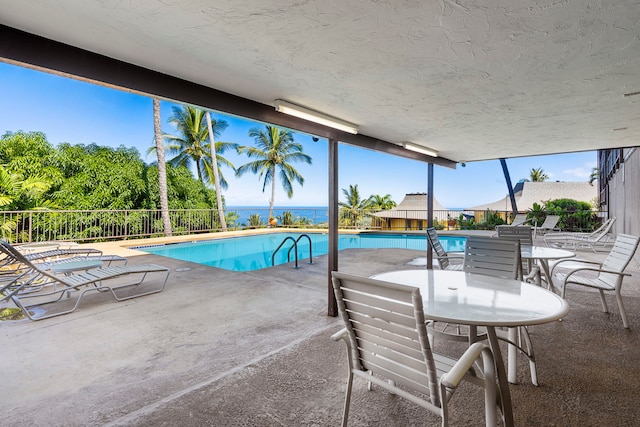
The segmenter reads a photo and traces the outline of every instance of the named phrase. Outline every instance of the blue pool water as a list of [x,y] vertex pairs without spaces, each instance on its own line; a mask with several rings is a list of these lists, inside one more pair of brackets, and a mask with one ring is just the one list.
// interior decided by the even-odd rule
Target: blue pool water
[[[272,254],[285,238],[290,237],[297,240],[301,233],[273,233],[267,234],[201,241],[197,242],[173,244],[149,247],[138,247],[137,249],[148,253],[235,271],[250,271],[265,268],[272,266]],[[381,234],[344,234],[339,236],[338,245],[339,250],[355,248],[399,248],[426,251],[427,240],[425,235]],[[324,233],[307,233],[311,240],[313,258],[328,253],[328,235]],[[450,251],[463,251],[466,237],[438,236],[445,250]],[[309,254],[309,240],[303,237],[298,243],[298,252],[299,264],[308,262]],[[286,263],[289,250],[292,246],[292,241],[288,240],[274,257],[275,265]],[[291,250],[290,261],[294,260],[294,254]]]

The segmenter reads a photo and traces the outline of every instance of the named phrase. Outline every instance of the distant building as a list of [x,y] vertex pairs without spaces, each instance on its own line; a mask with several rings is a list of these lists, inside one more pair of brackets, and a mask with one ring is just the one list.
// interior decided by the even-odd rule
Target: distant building
[[[534,202],[542,206],[546,201],[566,198],[591,203],[598,200],[598,191],[597,187],[586,182],[555,182],[545,181],[543,182],[519,182],[514,188],[516,203],[519,212],[525,212],[533,207]],[[511,202],[509,196],[505,196],[503,199],[490,203],[468,208],[465,210],[474,211],[477,221],[482,219],[486,210],[502,212],[512,212]]]
[[[380,227],[385,230],[401,229],[404,230],[421,230],[426,229],[427,223],[427,193],[408,193],[396,208],[389,209],[371,214],[379,219]],[[446,220],[448,211],[434,198],[433,203],[434,219],[439,220]]]

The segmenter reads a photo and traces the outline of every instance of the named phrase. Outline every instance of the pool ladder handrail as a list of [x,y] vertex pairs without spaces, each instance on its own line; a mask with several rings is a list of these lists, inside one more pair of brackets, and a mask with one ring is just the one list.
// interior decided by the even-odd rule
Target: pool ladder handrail
[[294,268],[297,269],[299,268],[298,261],[298,254],[297,245],[300,240],[305,236],[309,241],[309,264],[313,264],[312,253],[312,245],[311,238],[306,234],[302,234],[296,239],[290,236],[285,237],[277,248],[272,255],[272,266],[276,265],[275,264],[275,255],[288,240],[293,240],[293,245],[289,249],[287,256],[287,262],[290,262],[290,258],[291,250],[295,249],[294,254],[295,264]]

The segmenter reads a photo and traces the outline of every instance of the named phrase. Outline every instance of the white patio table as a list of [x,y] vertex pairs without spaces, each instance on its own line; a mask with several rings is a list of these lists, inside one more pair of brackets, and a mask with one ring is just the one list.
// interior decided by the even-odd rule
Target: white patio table
[[545,281],[547,282],[547,289],[552,289],[551,284],[549,261],[551,260],[572,258],[576,256],[575,252],[563,249],[554,248],[539,246],[521,245],[521,255],[523,259],[531,259],[537,261],[543,272]]
[[[494,327],[509,327],[510,339],[515,338],[516,327],[521,326],[541,324],[557,320],[565,316],[569,310],[568,304],[559,296],[540,287],[523,282],[455,271],[431,270],[422,270],[404,270],[387,272],[371,276],[375,279],[405,285],[419,287],[423,300],[425,318],[433,320],[469,325],[474,327],[481,326],[486,327],[490,346],[494,354],[500,387],[510,402],[509,382],[516,383],[515,359],[516,351],[513,346],[509,345],[509,376],[507,377]],[[510,426],[513,422],[513,416],[508,407],[504,415],[506,424]]]

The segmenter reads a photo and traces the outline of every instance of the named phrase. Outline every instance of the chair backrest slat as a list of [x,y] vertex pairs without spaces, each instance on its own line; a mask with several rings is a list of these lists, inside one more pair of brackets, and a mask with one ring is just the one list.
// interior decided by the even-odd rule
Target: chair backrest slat
[[527,222],[528,222],[527,214],[516,214],[511,224],[509,225],[514,226],[520,226]]
[[616,220],[616,217],[611,217],[603,222],[596,230],[592,231],[589,235],[590,237],[594,237],[598,235],[603,231],[606,229],[607,231],[608,232],[613,224]]
[[538,228],[543,229],[551,229],[555,228],[559,221],[560,217],[561,216],[555,215],[547,215],[544,221]]
[[[507,239],[519,241],[521,246],[526,245],[532,246],[533,244],[532,230],[530,226],[497,226],[496,230],[500,239]],[[533,267],[533,261],[530,259],[521,259],[521,274],[519,278],[526,276],[530,273]]]
[[520,252],[520,244],[518,240],[502,239],[494,239],[486,237],[481,237],[471,236],[466,239],[464,263],[463,271],[471,273],[480,274],[511,279],[515,279],[519,278],[520,265],[521,261]]
[[442,246],[435,228],[429,227],[427,230],[427,238],[434,252],[436,252],[440,266],[441,269],[447,269],[449,264],[449,260],[447,256],[447,253]]
[[[619,234],[616,239],[612,248],[602,265],[602,269],[617,272],[623,272],[626,268],[635,254],[636,251],[640,242],[640,238],[639,237],[626,234]],[[600,273],[598,277],[605,282],[613,286],[619,278],[619,276],[607,273]]]

